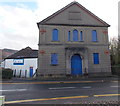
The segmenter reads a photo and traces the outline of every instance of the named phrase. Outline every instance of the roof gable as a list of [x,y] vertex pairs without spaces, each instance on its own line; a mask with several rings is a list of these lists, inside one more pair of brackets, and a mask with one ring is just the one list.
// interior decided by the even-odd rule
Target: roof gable
[[42,21],[37,24],[40,25],[38,24],[45,25],[78,25],[83,26],[81,25],[88,26],[100,26],[107,27],[111,26],[109,25],[101,19],[99,18],[84,7],[80,4],[77,2],[73,2],[69,4],[60,10],[56,12]]
[[6,58],[4,59],[14,59],[27,58],[37,58],[38,56],[38,50],[33,50],[29,47],[27,47],[17,52],[10,56],[9,56]]

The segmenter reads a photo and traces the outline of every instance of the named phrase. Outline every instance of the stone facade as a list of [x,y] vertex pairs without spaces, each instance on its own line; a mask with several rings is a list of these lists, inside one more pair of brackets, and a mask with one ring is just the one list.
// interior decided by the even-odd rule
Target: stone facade
[[[77,54],[81,57],[82,61],[82,75],[87,72],[90,75],[103,73],[107,75],[111,73],[110,64],[110,57],[109,50],[108,45],[109,47],[108,38],[108,33],[107,35],[109,25],[82,6],[78,3],[77,2],[73,2],[68,5],[52,15],[44,20],[38,23],[39,32],[39,41],[38,66],[38,76],[43,75],[65,75],[69,74],[70,75],[72,71],[71,66],[71,59],[73,55]],[[75,42],[73,40],[73,31],[75,28],[78,32],[78,35],[80,35],[80,31],[84,32],[83,33],[83,41],[79,41]],[[51,54],[53,53],[57,53],[58,55],[58,65],[51,65]],[[52,41],[52,33],[53,29],[57,29],[59,32],[59,41]],[[97,37],[98,41],[96,42],[92,42],[92,36],[91,34],[92,30],[96,30],[97,33]],[[94,64],[93,55],[93,53],[99,53],[99,64]],[[68,41],[68,33],[70,30],[71,34],[70,41]],[[78,36],[78,40],[79,38],[81,36]]]

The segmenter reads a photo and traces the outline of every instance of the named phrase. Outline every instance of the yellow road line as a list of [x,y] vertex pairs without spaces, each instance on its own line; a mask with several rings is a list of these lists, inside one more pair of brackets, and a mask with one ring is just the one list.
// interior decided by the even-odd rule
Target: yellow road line
[[25,82],[21,83],[0,83],[1,84],[51,84],[60,83],[58,82]]
[[[69,97],[62,97],[50,98],[36,99],[23,100],[11,101],[6,101],[5,104],[19,103],[30,102],[42,101],[49,100],[54,100],[67,99],[81,98],[88,98],[90,96],[71,96]],[[110,96],[119,96],[120,94],[104,94],[102,95],[93,95],[93,97],[97,97]]]
[[110,81],[113,82],[119,82],[117,81]]
[[65,81],[61,81],[59,82],[29,82],[17,83],[0,83],[1,84],[52,84],[65,83],[91,83],[102,82],[104,81],[68,81],[70,82]]
[[32,102],[39,101],[52,100],[56,100],[63,99],[67,99],[80,98],[86,98],[90,96],[72,96],[70,97],[61,97],[53,98],[49,98],[37,99],[33,99],[25,100],[11,101],[6,101],[5,104],[19,103],[26,102]]
[[104,82],[102,81],[77,81],[75,82],[63,82],[66,83],[91,83],[100,82]]
[[94,95],[94,97],[98,97],[109,96],[120,96],[120,94],[104,94],[102,95]]

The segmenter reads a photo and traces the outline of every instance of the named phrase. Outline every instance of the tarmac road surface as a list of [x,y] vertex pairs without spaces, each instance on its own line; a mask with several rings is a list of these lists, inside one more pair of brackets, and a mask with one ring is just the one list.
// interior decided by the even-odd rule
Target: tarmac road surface
[[118,97],[120,97],[120,92],[119,94],[118,90],[120,87],[119,83],[118,85],[118,80],[105,80],[97,79],[99,80],[75,81],[41,81],[43,82],[38,81],[20,82],[3,82],[2,86],[2,90],[0,90],[0,93],[1,91],[3,96],[4,94],[6,99],[5,104],[46,104],[86,104],[90,103],[94,104],[103,103],[110,103],[117,104],[118,102]]

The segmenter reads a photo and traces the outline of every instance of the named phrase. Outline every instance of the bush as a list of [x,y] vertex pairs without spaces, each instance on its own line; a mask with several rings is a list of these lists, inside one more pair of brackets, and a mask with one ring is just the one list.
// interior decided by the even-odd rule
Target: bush
[[118,66],[113,66],[111,67],[112,73],[113,75],[117,75],[120,76],[120,65],[116,65]]
[[13,75],[13,70],[9,69],[2,69],[2,79],[11,79]]

